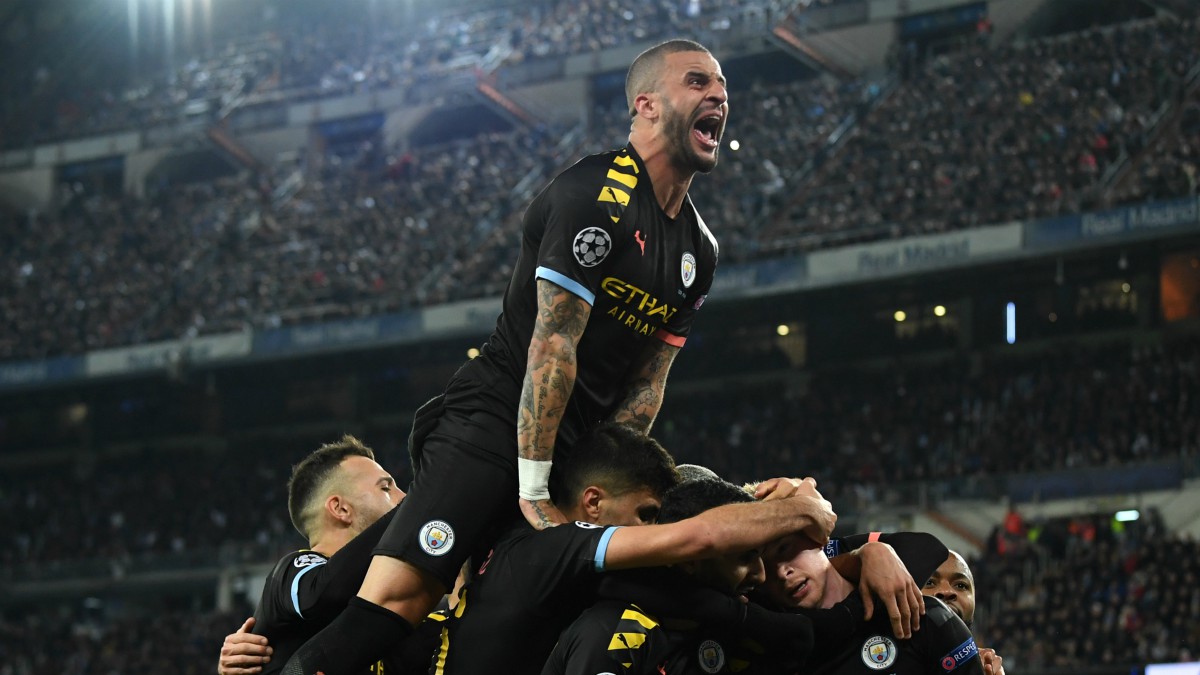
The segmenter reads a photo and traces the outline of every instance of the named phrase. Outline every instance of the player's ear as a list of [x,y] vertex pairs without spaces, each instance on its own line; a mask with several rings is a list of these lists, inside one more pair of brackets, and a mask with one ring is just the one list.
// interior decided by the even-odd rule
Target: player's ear
[[348,525],[353,522],[353,508],[349,501],[336,493],[327,497],[325,504],[325,508],[328,514],[334,519]]
[[599,517],[601,508],[601,503],[608,495],[601,487],[590,485],[583,490],[582,495],[581,505],[584,511],[592,521],[596,521]]
[[634,107],[636,111],[636,116],[651,120],[656,119],[660,113],[660,104],[655,94],[647,92],[638,94],[634,101]]

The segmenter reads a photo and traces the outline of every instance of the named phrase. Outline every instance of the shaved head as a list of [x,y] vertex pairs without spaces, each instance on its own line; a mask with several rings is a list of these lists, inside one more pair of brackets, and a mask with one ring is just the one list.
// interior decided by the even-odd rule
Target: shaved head
[[712,55],[704,46],[691,40],[675,39],[657,45],[645,51],[635,59],[628,70],[625,89],[628,110],[631,117],[636,115],[635,101],[640,94],[657,91],[663,70],[664,57],[669,54],[685,52],[699,52]]

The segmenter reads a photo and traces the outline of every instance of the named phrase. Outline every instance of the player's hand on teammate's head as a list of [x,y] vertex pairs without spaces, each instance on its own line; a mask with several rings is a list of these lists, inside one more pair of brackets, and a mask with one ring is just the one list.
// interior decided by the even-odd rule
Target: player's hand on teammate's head
[[262,671],[262,666],[269,663],[273,649],[269,645],[266,637],[250,633],[255,621],[254,617],[249,617],[235,633],[226,636],[220,652],[218,667],[218,675],[253,675]]
[[820,498],[820,494],[816,489],[817,484],[815,478],[807,477],[803,479],[779,477],[767,480],[758,484],[754,493],[755,498],[764,501],[786,498],[797,495]]
[[519,505],[522,513],[531,526],[538,530],[543,530],[558,525],[566,523],[567,519],[557,507],[549,500],[542,500],[532,501],[519,497]]
[[827,544],[836,524],[837,516],[833,509],[832,504],[817,493],[815,497],[797,494],[790,498],[805,504],[805,514],[811,518],[812,522],[808,525],[802,528],[802,532],[809,538],[821,546]]
[[864,620],[869,620],[874,614],[874,596],[878,596],[886,608],[894,635],[902,640],[912,638],[912,632],[920,629],[920,617],[926,612],[921,591],[892,547],[882,542],[868,542],[857,551],[862,563],[859,587],[864,603]]
[[985,675],[1005,675],[1002,657],[997,654],[994,649],[988,648],[979,648],[979,655],[982,662]]

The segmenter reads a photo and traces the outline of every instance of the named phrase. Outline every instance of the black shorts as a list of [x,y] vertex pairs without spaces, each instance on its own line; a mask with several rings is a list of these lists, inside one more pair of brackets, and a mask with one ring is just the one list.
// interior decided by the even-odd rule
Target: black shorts
[[507,420],[500,417],[489,399],[496,395],[499,384],[477,370],[465,368],[453,378],[444,395],[419,410],[410,442],[414,476],[406,497],[373,553],[404,560],[435,576],[449,591],[463,563],[473,555],[485,554],[497,534],[520,517],[516,465],[515,398]]

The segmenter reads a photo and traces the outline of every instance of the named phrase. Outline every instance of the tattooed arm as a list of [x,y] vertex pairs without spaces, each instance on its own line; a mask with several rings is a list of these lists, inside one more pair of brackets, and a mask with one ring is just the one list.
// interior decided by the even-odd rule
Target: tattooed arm
[[[536,283],[538,311],[528,352],[527,367],[517,411],[518,459],[548,462],[552,458],[559,425],[573,388],[577,372],[576,347],[590,316],[591,307],[580,297],[545,279],[538,279]],[[530,500],[523,497],[520,502],[521,510],[532,525],[540,530],[566,520],[548,500]]]
[[632,377],[627,384],[625,396],[612,415],[612,421],[628,425],[648,434],[663,401],[668,371],[680,348],[657,340],[650,340],[644,350],[639,361],[634,363],[631,369]]

